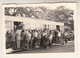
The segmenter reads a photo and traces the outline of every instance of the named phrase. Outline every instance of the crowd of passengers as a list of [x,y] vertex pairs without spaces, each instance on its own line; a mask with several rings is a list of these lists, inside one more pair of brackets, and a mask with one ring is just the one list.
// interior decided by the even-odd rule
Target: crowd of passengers
[[[64,39],[64,34],[63,31],[59,31],[59,30],[49,30],[49,29],[40,30],[40,29],[39,30],[38,29],[30,30],[30,29],[17,28],[17,30],[14,32],[12,29],[10,33],[10,37],[11,38],[10,41],[11,41],[11,45],[13,50],[19,50],[20,48],[21,50],[32,50],[35,49],[37,47],[45,48],[48,49],[48,48],[52,48],[52,45],[53,43],[61,43],[64,44],[64,41],[65,39]],[[64,39],[64,40],[63,40]]]

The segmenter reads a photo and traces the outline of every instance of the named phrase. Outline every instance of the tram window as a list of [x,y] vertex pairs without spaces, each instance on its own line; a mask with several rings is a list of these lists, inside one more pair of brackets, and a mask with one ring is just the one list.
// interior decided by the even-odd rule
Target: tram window
[[22,22],[18,22],[14,21],[14,32],[15,32],[17,28],[18,28],[21,23]]
[[60,26],[58,25],[56,25],[56,28],[59,32],[60,30]]
[[47,27],[46,23],[45,25],[44,23],[44,27]]
[[48,26],[49,28],[49,25]]
[[18,26],[18,25],[22,23],[20,22],[14,22],[14,25]]

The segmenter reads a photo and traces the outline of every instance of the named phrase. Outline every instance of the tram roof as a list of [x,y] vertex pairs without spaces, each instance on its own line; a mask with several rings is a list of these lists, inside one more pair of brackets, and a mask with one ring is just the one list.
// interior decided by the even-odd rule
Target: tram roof
[[28,22],[35,23],[33,22],[38,23],[49,24],[53,24],[53,23],[57,25],[64,25],[64,23],[52,21],[47,20],[37,19],[25,17],[21,17],[9,16],[5,16],[5,20],[13,21],[24,22]]

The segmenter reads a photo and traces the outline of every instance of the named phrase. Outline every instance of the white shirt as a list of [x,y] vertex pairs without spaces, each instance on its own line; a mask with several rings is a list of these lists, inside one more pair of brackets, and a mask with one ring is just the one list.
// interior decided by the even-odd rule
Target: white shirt
[[31,33],[28,33],[29,39],[31,39]]
[[42,35],[44,36],[47,35],[46,31],[45,33],[44,31]]
[[30,41],[31,37],[31,33],[28,32],[26,35],[26,40],[29,41]]
[[58,36],[61,37],[61,32],[58,32]]
[[52,34],[50,34],[49,39],[52,40],[52,36],[53,38]]
[[38,35],[38,33],[36,32],[34,32],[34,37],[37,37]]

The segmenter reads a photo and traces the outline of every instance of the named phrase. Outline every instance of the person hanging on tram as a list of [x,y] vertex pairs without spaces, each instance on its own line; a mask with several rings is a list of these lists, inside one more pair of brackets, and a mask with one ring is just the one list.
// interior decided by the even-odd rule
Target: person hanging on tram
[[26,32],[25,31],[27,30],[22,30],[21,33],[21,45],[20,45],[22,50],[25,50],[25,40]]
[[20,42],[21,44],[21,30],[22,32],[21,28],[18,27],[16,33],[15,31],[16,41],[17,45],[16,43],[17,49],[17,50],[20,49],[20,44],[21,46]]
[[10,35],[11,40],[10,38],[12,50],[16,50],[16,44],[15,40],[16,42],[15,38],[15,34],[13,30],[11,30]]

